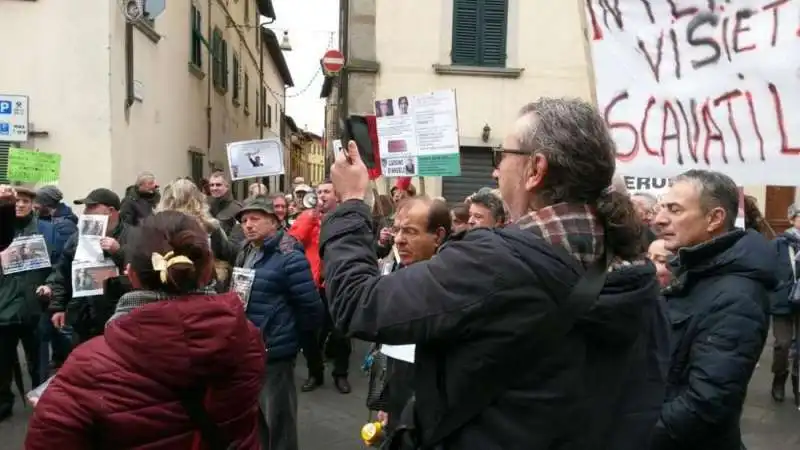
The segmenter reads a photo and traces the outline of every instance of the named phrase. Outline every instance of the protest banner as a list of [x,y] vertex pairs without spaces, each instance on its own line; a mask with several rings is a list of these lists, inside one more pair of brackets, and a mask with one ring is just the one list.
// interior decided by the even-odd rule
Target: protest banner
[[19,148],[11,148],[8,153],[8,165],[7,178],[11,181],[27,183],[54,183],[58,182],[60,175],[61,154],[39,152],[34,150]]
[[268,139],[245,141],[230,143],[226,146],[228,160],[231,173],[231,179],[235,181],[255,177],[264,177],[284,174],[284,167],[283,146],[279,138],[268,138]]
[[671,180],[667,178],[644,177],[630,176],[623,176],[626,187],[630,193],[648,192],[654,195],[659,196],[666,192],[671,184]]
[[405,176],[461,176],[456,94],[454,90],[442,90],[420,95],[406,95],[395,98],[384,99],[375,101],[377,130],[380,151],[381,171],[383,175],[392,177]]
[[657,2],[650,0],[586,0],[586,12],[589,25],[598,105],[612,131],[617,147],[617,158],[621,172],[651,177],[670,177],[690,169],[718,170],[729,175],[739,184],[796,185],[800,158],[800,85],[797,57],[800,53],[800,1],[743,0],[713,1],[670,0]]

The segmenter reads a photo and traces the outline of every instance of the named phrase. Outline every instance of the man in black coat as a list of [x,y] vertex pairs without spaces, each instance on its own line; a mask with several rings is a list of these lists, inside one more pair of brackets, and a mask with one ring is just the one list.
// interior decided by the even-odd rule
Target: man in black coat
[[[387,344],[416,344],[414,392],[413,420],[403,423],[417,430],[394,435],[407,448],[441,446],[450,450],[637,450],[646,449],[663,400],[663,369],[657,362],[669,349],[652,350],[653,335],[665,336],[665,322],[654,320],[658,307],[658,289],[653,266],[643,258],[642,226],[628,197],[609,188],[615,169],[614,145],[601,114],[583,101],[567,99],[542,99],[523,108],[499,152],[494,174],[513,223],[501,229],[474,229],[448,243],[433,258],[381,277],[377,266],[370,210],[363,200],[368,187],[368,175],[355,142],[349,142],[347,153],[338,155],[331,174],[342,204],[324,220],[320,241],[331,311],[336,327],[360,339]],[[597,288],[579,301],[570,294],[583,276]]]
[[15,232],[14,228],[16,195],[13,189],[7,185],[0,185],[0,251],[5,250],[13,240]]
[[741,450],[740,419],[749,382],[762,351],[769,327],[768,312],[770,294],[777,285],[777,253],[763,236],[754,231],[745,231],[735,227],[740,192],[732,179],[722,173],[692,169],[676,178],[668,193],[662,199],[662,206],[655,219],[667,249],[678,255],[674,265],[676,280],[665,291],[672,328],[672,357],[668,379],[667,395],[654,436],[653,450]]
[[121,203],[119,197],[110,189],[100,188],[92,191],[84,198],[74,202],[79,205],[85,205],[84,214],[105,215],[109,218],[106,235],[100,241],[104,256],[117,266],[118,276],[107,279],[103,284],[104,291],[102,295],[79,297],[73,295],[79,288],[73,285],[73,265],[77,251],[79,235],[75,233],[66,244],[60,259],[54,267],[45,284],[37,288],[37,293],[42,297],[50,300],[49,309],[54,327],[60,329],[67,325],[72,326],[74,331],[73,337],[76,345],[102,333],[106,322],[114,312],[117,300],[127,289],[129,284],[124,274],[125,257],[124,248],[131,228],[122,219],[119,210]]

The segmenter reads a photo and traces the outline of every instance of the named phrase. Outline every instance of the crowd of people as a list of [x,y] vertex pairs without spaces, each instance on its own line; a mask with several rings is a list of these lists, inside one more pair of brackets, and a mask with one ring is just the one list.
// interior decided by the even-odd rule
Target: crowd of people
[[[15,397],[11,390],[20,342],[34,386],[52,377],[30,420],[25,446],[28,450],[105,448],[298,450],[297,395],[324,386],[326,361],[335,390],[348,395],[352,338],[374,343],[366,365],[375,374],[367,404],[386,431],[381,449],[738,450],[743,447],[739,424],[748,385],[774,317],[775,348],[773,397],[782,402],[797,321],[794,261],[800,246],[800,210],[788,212],[794,227],[770,242],[753,198],[747,200],[745,228],[736,228],[740,192],[728,175],[695,169],[677,176],[662,198],[626,191],[616,172],[615,147],[601,114],[582,100],[544,98],[523,107],[496,155],[493,175],[500,187],[480,189],[465,199],[430,198],[417,193],[409,178],[398,179],[388,195],[372,195],[367,170],[353,141],[336,159],[329,179],[312,188],[297,178],[290,194],[270,193],[264,184],[253,183],[243,203],[232,198],[228,178],[219,171],[199,183],[180,178],[160,188],[153,173],[142,173],[122,197],[102,187],[75,201],[88,214],[107,216],[107,234],[99,241],[105,257],[116,265],[119,274],[104,280],[101,295],[74,297],[78,219],[54,185],[36,190],[0,185],[0,247],[26,236],[43,234],[53,266],[0,277],[0,420],[12,415]],[[379,358],[385,346],[414,345],[413,359]],[[307,364],[307,380],[295,386],[295,364],[301,351]]]

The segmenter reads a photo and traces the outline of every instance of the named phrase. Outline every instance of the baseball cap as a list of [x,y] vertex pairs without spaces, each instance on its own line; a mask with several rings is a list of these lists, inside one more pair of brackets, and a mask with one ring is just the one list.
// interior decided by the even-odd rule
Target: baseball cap
[[85,198],[76,200],[75,199],[74,204],[79,205],[85,205],[90,206],[99,204],[114,208],[118,210],[120,209],[120,199],[118,195],[109,189],[103,188],[97,188],[99,189],[92,190]]
[[258,196],[253,198],[246,200],[243,206],[236,216],[237,221],[241,221],[242,214],[249,212],[260,212],[269,215],[276,216],[272,200],[266,197]]

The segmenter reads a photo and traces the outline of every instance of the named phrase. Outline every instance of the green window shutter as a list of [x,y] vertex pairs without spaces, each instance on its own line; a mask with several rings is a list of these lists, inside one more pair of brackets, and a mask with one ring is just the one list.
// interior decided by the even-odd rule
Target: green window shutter
[[232,97],[234,101],[238,101],[240,92],[240,85],[239,78],[240,66],[239,59],[237,55],[233,55],[233,82],[232,81],[233,88],[233,93]]
[[227,90],[229,86],[229,81],[228,58],[228,47],[227,43],[223,38],[222,43],[222,55],[221,53],[222,61],[222,88]]
[[505,67],[506,63],[507,29],[507,22],[508,0],[482,0],[481,23],[481,49],[480,62],[482,66],[495,67]]
[[451,54],[452,63],[460,65],[479,65],[479,21],[480,17],[479,13],[481,0],[454,0],[453,7],[453,30]]
[[202,68],[202,48],[203,44],[202,29],[202,17],[199,10],[193,5],[191,7],[191,35],[190,39],[191,45],[191,57],[190,62],[199,68]]
[[213,31],[212,42],[212,60],[213,62],[212,67],[213,67],[212,71],[213,85],[216,87],[220,87],[221,71],[221,60],[220,56],[221,50],[221,33],[218,28]]
[[7,184],[10,182],[7,178],[8,173],[9,155],[9,151],[12,145],[8,142],[0,142],[0,184]]

